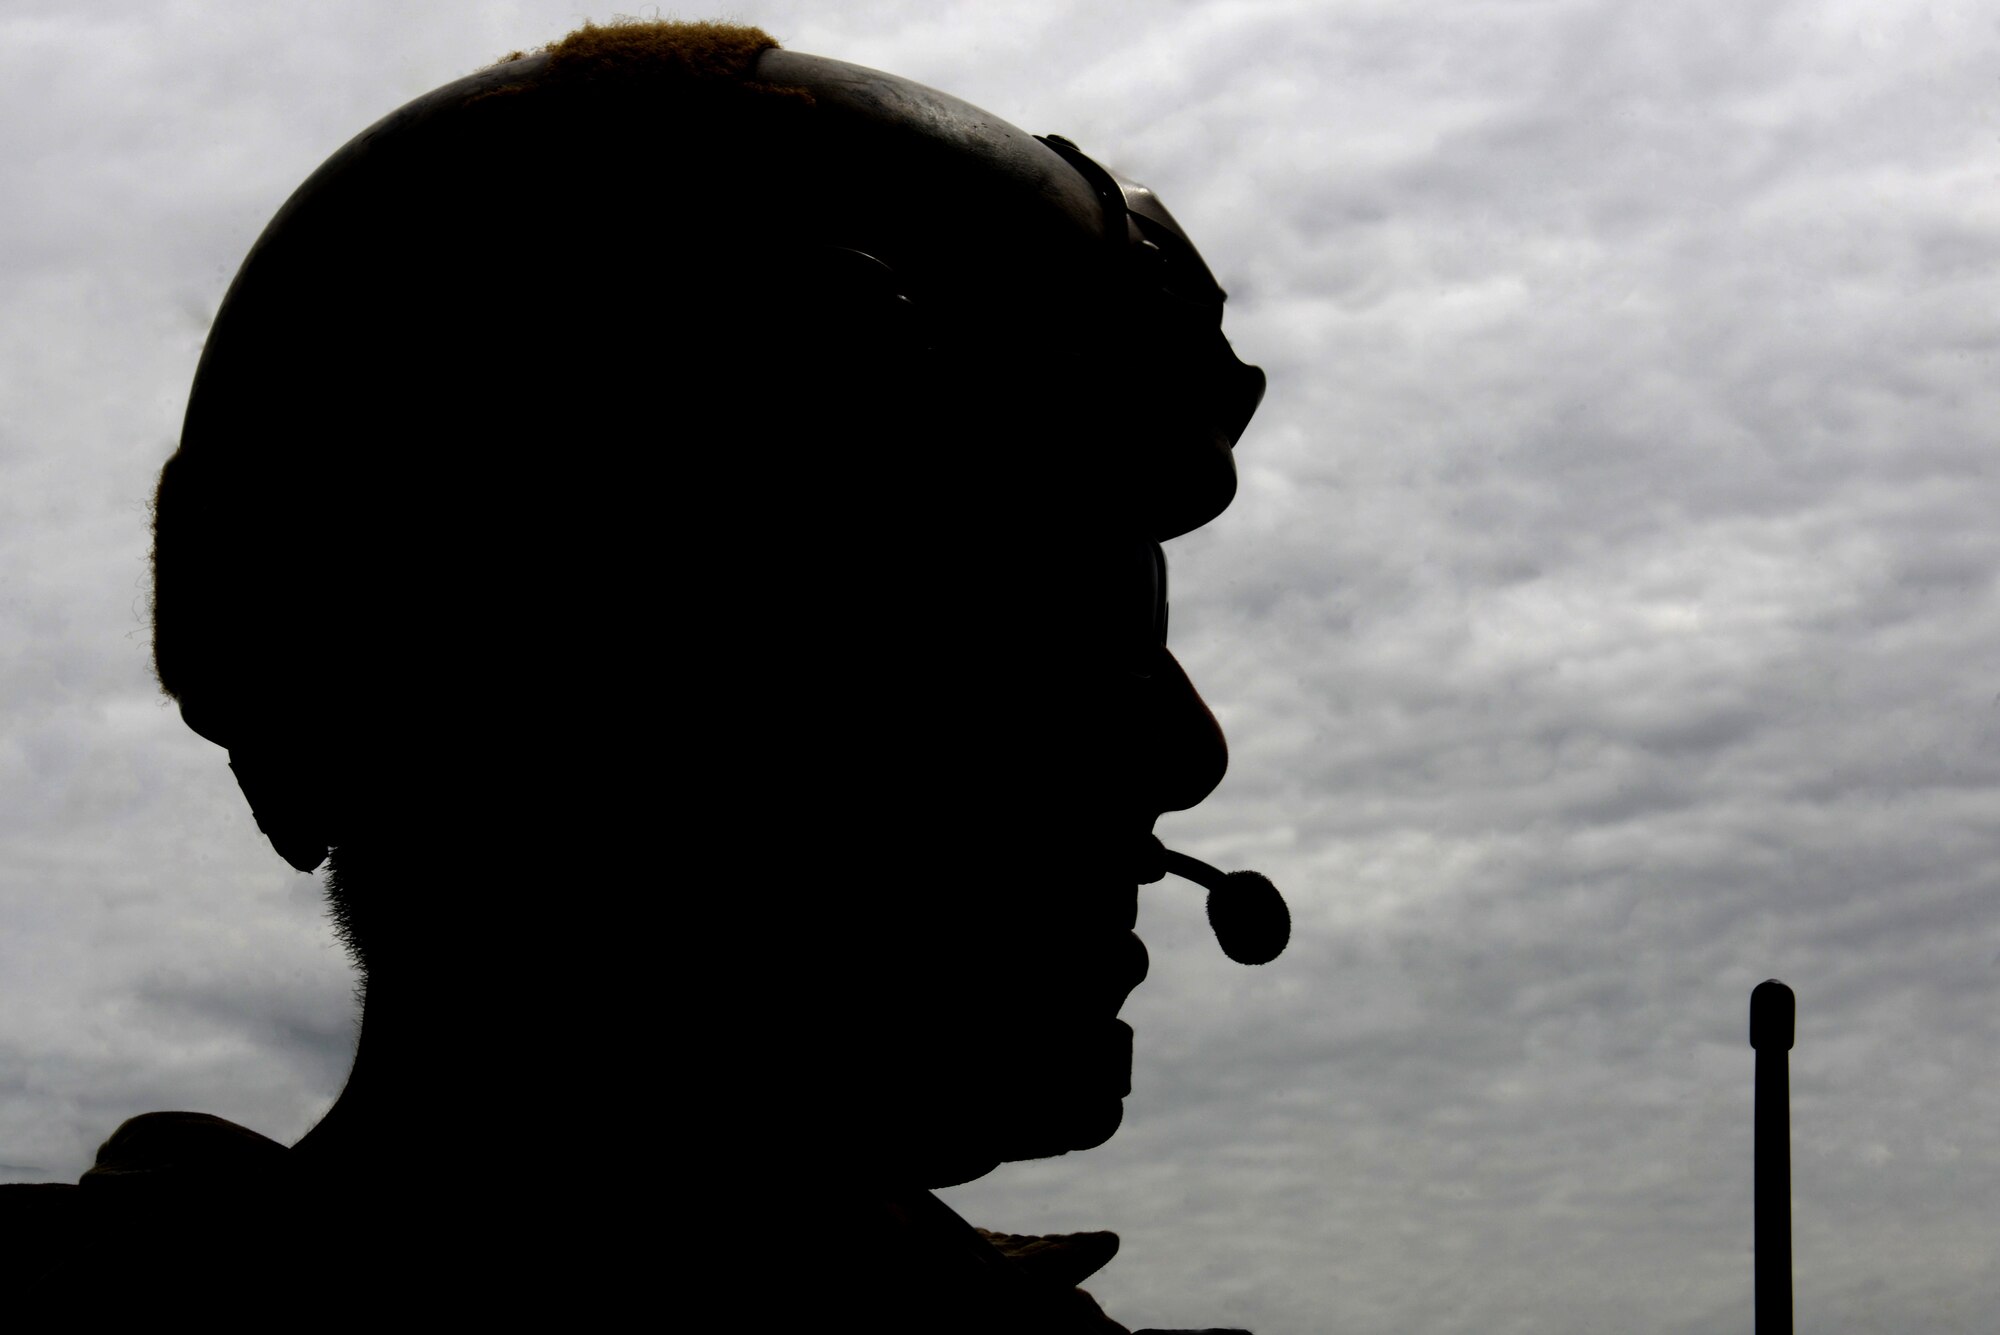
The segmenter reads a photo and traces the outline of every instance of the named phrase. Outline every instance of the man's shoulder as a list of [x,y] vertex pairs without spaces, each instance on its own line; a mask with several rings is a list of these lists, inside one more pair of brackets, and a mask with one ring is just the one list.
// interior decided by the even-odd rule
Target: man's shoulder
[[297,1286],[302,1262],[326,1240],[315,1198],[299,1190],[289,1149],[247,1128],[208,1114],[174,1111],[132,1117],[108,1138],[79,1182],[0,1185],[0,1243],[27,1310],[40,1306],[92,1324],[155,1321],[165,1312],[190,1302],[231,1328],[262,1322]]
[[121,1190],[139,1182],[158,1187],[166,1184],[241,1185],[289,1176],[293,1158],[286,1146],[253,1130],[214,1115],[187,1111],[163,1111],[139,1115],[125,1121],[99,1148],[94,1165],[83,1176],[79,1186],[92,1190]]
[[0,1224],[18,1220],[43,1219],[54,1220],[73,1214],[79,1206],[77,1185],[68,1183],[17,1183],[0,1183]]
[[249,1242],[251,1214],[243,1209],[293,1185],[289,1151],[281,1144],[228,1120],[201,1113],[171,1111],[145,1114],[125,1121],[100,1147],[92,1167],[75,1183],[17,1183],[0,1186],[0,1233],[11,1257],[32,1257],[45,1266],[62,1268],[66,1258],[117,1254],[126,1262],[154,1255],[167,1262],[218,1244],[233,1250]]

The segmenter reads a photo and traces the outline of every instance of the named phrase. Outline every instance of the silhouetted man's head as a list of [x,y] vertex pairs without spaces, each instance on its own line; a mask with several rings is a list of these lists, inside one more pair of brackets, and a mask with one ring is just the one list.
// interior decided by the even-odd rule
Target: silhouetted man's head
[[[1159,542],[1211,518],[1234,487],[1230,449],[1262,393],[1218,325],[1222,295],[1177,227],[1149,194],[1051,142],[909,82],[704,24],[589,28],[550,51],[479,72],[393,114],[338,153],[293,196],[249,256],[218,318],[156,507],[156,663],[190,726],[227,748],[263,830],[302,869],[333,849],[335,910],[368,977],[362,1061],[433,1074],[401,1115],[448,1119],[496,1061],[585,1052],[595,1070],[625,1061],[728,1092],[713,1130],[934,1184],[1100,1141],[1116,1129],[1130,1033],[1113,1018],[1145,968],[1131,930],[1136,882],[1158,874],[1159,812],[1193,805],[1221,779],[1221,734],[1166,649]],[[514,973],[513,1028],[467,997]]]

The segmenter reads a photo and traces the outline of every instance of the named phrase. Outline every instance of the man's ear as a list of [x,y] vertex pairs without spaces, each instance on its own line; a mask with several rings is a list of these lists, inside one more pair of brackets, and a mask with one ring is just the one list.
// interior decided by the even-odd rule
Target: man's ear
[[316,817],[320,816],[298,784],[286,782],[288,766],[270,764],[270,757],[241,747],[229,749],[230,767],[251,807],[256,823],[278,853],[295,868],[303,873],[316,870],[326,858],[329,842]]

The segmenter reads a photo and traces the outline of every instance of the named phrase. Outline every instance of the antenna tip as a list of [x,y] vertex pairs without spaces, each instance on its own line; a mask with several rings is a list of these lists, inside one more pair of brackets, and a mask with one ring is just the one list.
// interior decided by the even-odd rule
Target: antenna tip
[[1779,980],[1770,978],[1753,989],[1750,1000],[1749,1041],[1753,1049],[1789,1050],[1793,1046],[1795,1035],[1796,999],[1791,989]]

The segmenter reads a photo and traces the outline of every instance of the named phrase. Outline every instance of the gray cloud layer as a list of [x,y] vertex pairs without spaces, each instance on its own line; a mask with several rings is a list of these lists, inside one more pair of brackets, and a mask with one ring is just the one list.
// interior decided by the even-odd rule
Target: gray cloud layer
[[[1007,1229],[1115,1227],[1126,1251],[1091,1287],[1126,1323],[1380,1332],[1742,1329],[1749,1305],[1749,988],[1777,974],[1801,996],[1793,1106],[1800,1328],[1973,1332],[2000,1303],[1993,1202],[2000,1193],[1999,619],[1992,449],[2000,285],[1993,20],[1976,6],[1293,4],[772,7],[753,17],[791,45],[923,78],[1038,132],[1060,131],[1163,193],[1231,291],[1231,337],[1272,375],[1272,396],[1242,447],[1243,495],[1218,523],[1173,545],[1175,644],[1232,737],[1232,776],[1210,803],[1162,822],[1169,841],[1221,864],[1259,866],[1289,891],[1299,928],[1289,954],[1257,972],[1221,960],[1189,889],[1145,891],[1153,976],[1128,1009],[1140,1047],[1125,1131],[1098,1152],[1004,1170],[949,1197],[976,1222]],[[219,5],[108,18],[16,7],[0,24],[0,154],[13,186],[0,213],[0,645],[0,1161],[8,1178],[71,1178],[124,1115],[186,1105],[296,1137],[337,1091],[350,1037],[348,983],[313,893],[263,846],[216,752],[156,702],[145,664],[145,501],[226,276],[282,196],[344,138],[405,98],[574,21],[546,4],[415,15],[375,4],[283,12]]]

